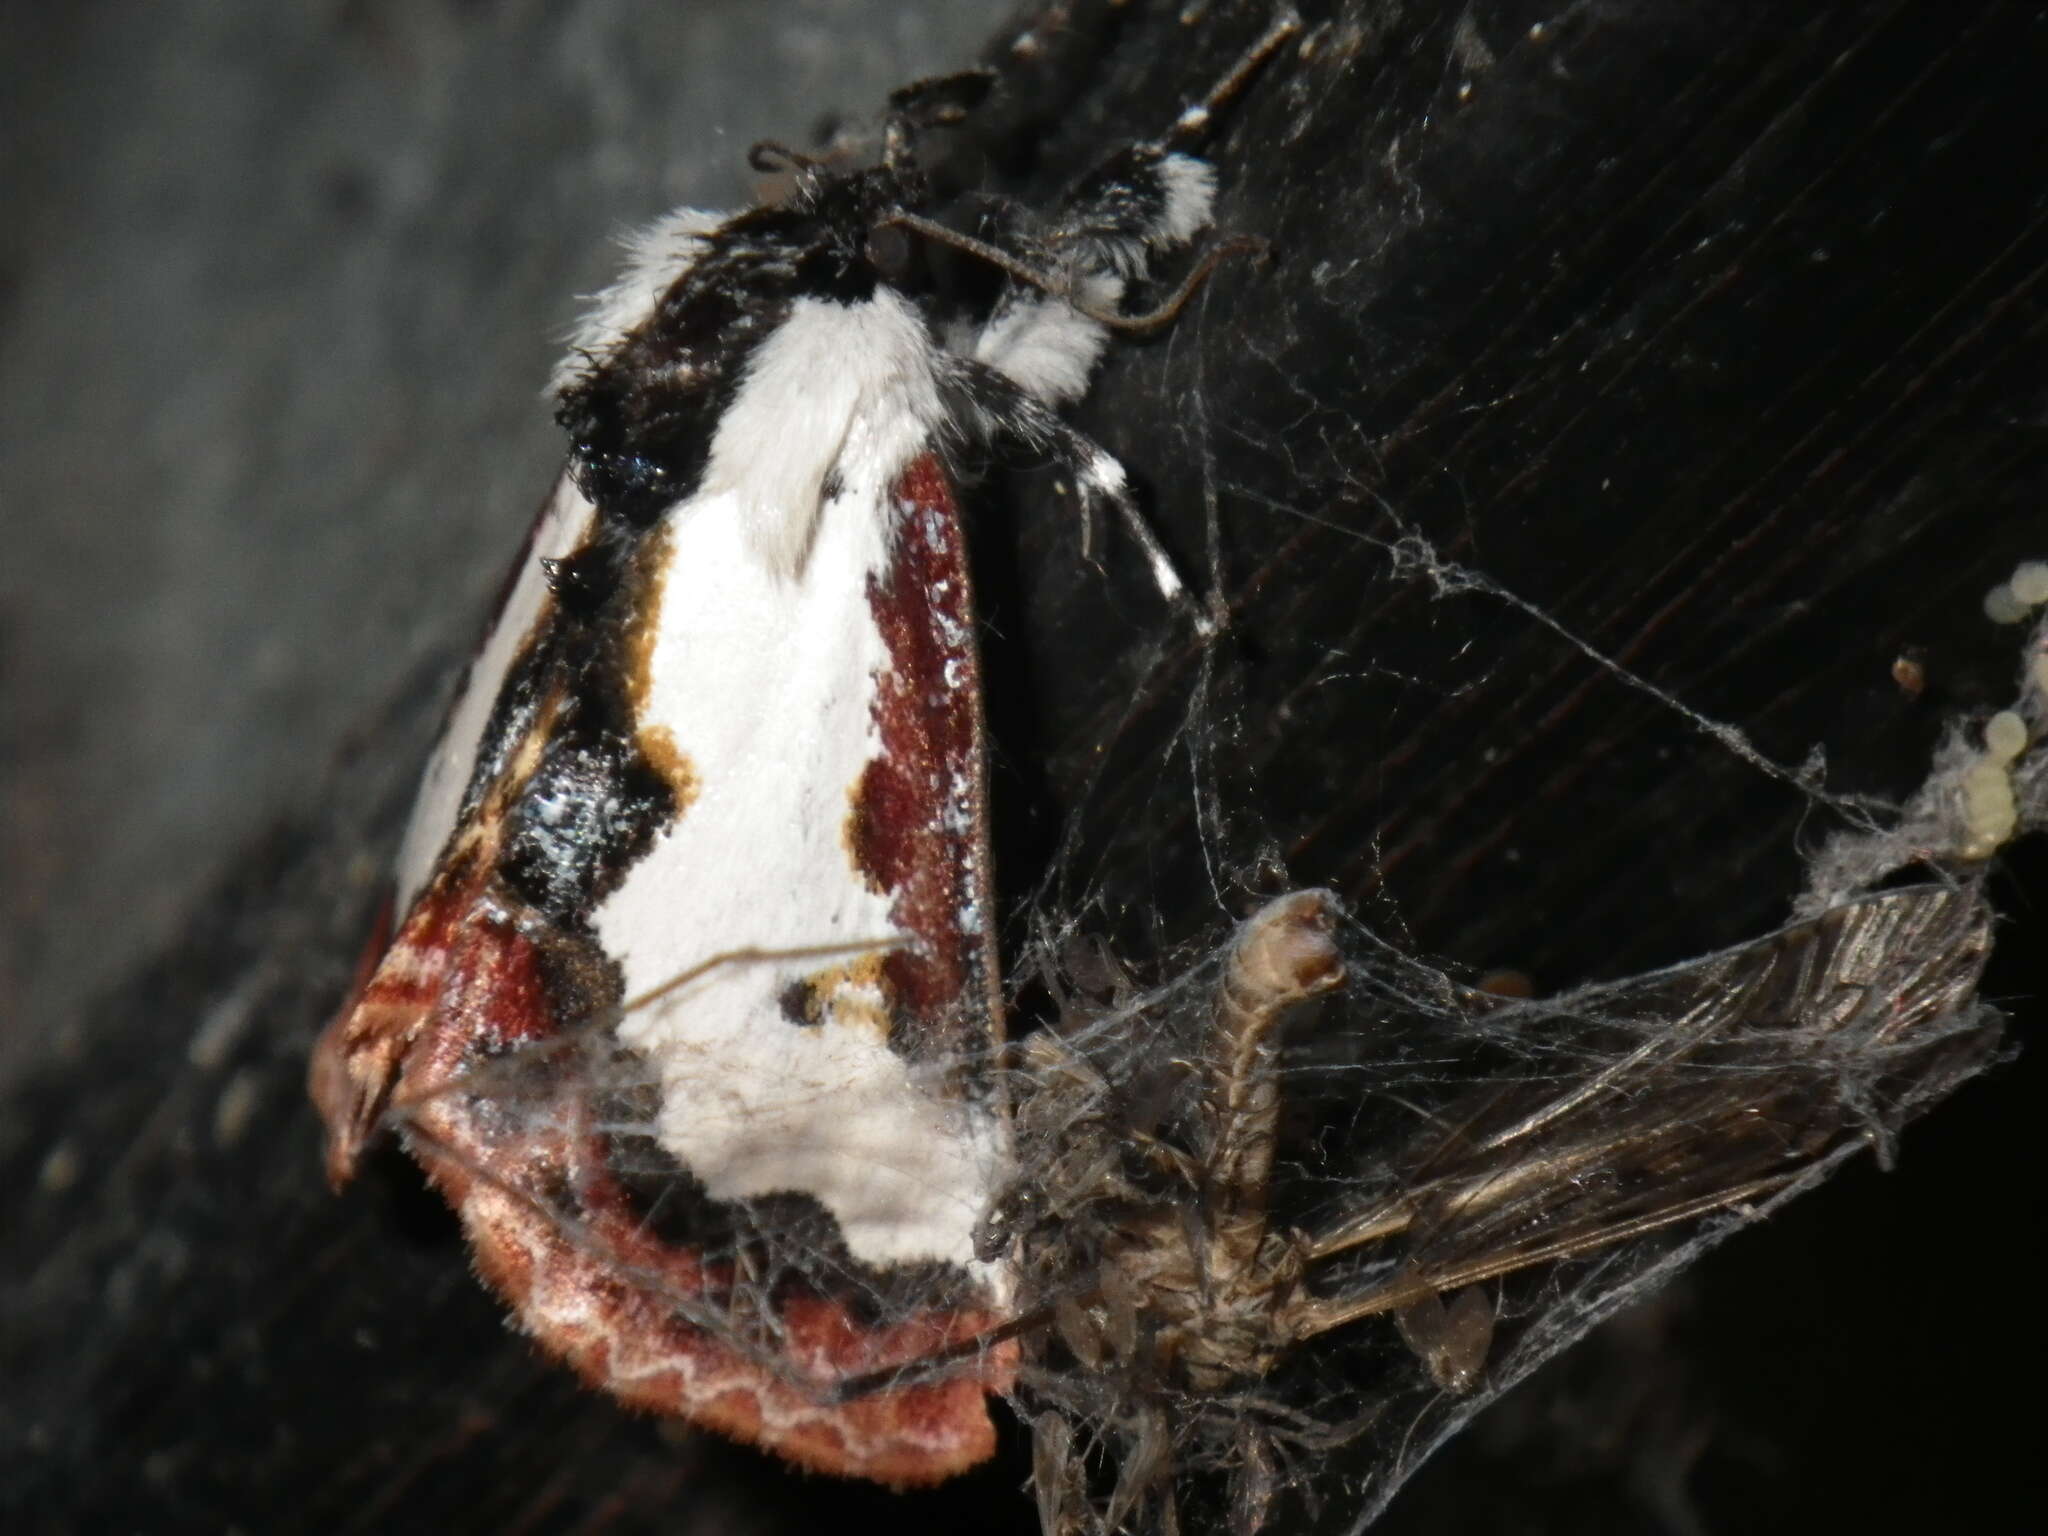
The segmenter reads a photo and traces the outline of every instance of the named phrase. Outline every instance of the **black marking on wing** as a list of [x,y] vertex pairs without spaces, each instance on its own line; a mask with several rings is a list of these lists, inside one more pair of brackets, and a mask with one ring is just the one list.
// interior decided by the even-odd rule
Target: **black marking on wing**
[[498,874],[521,900],[563,925],[580,926],[586,915],[617,883],[676,813],[672,788],[639,752],[630,735],[617,729],[610,710],[578,704],[573,717],[550,739],[540,763],[524,787],[508,817]]
[[[709,1265],[734,1265],[765,1298],[779,1305],[802,1293],[840,1300],[864,1326],[886,1326],[934,1306],[974,1304],[978,1283],[959,1265],[934,1260],[879,1267],[855,1260],[834,1217],[816,1197],[799,1191],[781,1191],[742,1200],[721,1200],[657,1141],[652,1131],[659,1098],[652,1085],[642,1082],[604,1092],[599,1098],[597,1120],[608,1127],[605,1154],[608,1172],[642,1228],[665,1243],[700,1254]],[[572,1222],[579,1212],[565,1203],[561,1213]],[[620,1058],[630,1066],[638,1060],[626,1053]]]
[[573,438],[571,470],[578,487],[607,518],[643,530],[700,485],[718,425],[739,389],[754,352],[784,323],[796,301],[807,298],[849,304],[870,299],[881,281],[868,251],[869,234],[880,214],[918,201],[922,188],[912,176],[878,170],[822,179],[794,206],[763,208],[739,215],[706,237],[706,250],[615,351],[562,391],[557,419]]

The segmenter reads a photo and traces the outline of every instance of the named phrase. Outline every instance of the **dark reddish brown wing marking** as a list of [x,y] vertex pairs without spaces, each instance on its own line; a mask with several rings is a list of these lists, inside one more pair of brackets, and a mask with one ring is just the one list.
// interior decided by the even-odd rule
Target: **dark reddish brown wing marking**
[[333,1129],[329,1169],[343,1182],[385,1104],[434,1182],[460,1215],[481,1272],[512,1304],[525,1330],[589,1381],[634,1407],[677,1416],[770,1449],[809,1469],[904,1486],[937,1482],[988,1457],[995,1442],[984,1394],[1009,1385],[1015,1345],[992,1351],[963,1373],[833,1402],[835,1383],[922,1361],[1001,1322],[988,1312],[933,1307],[880,1326],[864,1321],[842,1298],[800,1291],[773,1297],[771,1318],[732,1265],[660,1238],[616,1172],[614,1147],[598,1119],[589,1041],[555,1006],[557,959],[477,887],[439,881],[422,898],[376,976],[323,1040],[314,1060],[315,1091]]
[[850,831],[858,866],[874,888],[895,893],[894,917],[919,943],[893,951],[883,966],[897,1005],[895,1032],[920,1031],[937,1037],[892,1042],[906,1056],[979,1056],[999,1046],[1001,1010],[986,858],[985,752],[980,667],[971,587],[961,526],[949,478],[934,455],[915,459],[898,481],[894,558],[869,584],[869,600],[893,666],[880,680],[873,714],[883,748],[860,779]]
[[350,998],[314,1049],[309,1070],[309,1091],[328,1128],[327,1169],[330,1183],[338,1190],[351,1180],[363,1149],[379,1127],[408,1050],[433,1017],[441,992],[456,912],[438,884],[417,901],[397,937],[391,939],[388,897]]

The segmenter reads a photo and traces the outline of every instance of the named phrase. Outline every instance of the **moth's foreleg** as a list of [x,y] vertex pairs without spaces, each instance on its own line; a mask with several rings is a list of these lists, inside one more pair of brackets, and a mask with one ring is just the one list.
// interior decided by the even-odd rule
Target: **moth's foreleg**
[[[1062,419],[1053,409],[999,369],[971,359],[950,359],[948,384],[954,404],[953,419],[974,439],[983,443],[1012,443],[1047,457],[1069,474],[1083,506],[1083,555],[1092,551],[1092,529],[1097,507],[1107,503],[1143,553],[1155,586],[1169,603],[1194,609],[1187,583],[1136,504],[1123,464],[1109,451]],[[1208,616],[1196,611],[1197,625],[1207,630]]]

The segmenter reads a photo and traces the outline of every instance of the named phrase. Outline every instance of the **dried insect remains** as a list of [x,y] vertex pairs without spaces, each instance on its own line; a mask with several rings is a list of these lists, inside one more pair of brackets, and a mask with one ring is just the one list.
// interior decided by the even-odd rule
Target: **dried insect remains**
[[1132,1000],[1059,1035],[1026,1042],[1033,1090],[1018,1110],[1020,1157],[1030,1188],[1013,1203],[1025,1261],[1021,1303],[1048,1312],[1053,1326],[1022,1372],[1024,1394],[1053,1406],[1036,1419],[1048,1530],[1122,1530],[1142,1509],[1172,1528],[1192,1500],[1194,1528],[1261,1529],[1284,1496],[1349,1522],[1365,1519],[1470,1411],[1723,1230],[1753,1219],[1867,1145],[1885,1149],[1898,1126],[1982,1066],[1999,1038],[1997,1015],[1974,997],[1989,942],[1989,912],[1974,887],[1929,884],[1858,898],[1773,936],[1665,972],[1531,1002],[1460,989],[1396,954],[1377,953],[1320,1019],[1310,1006],[1279,1030],[1280,1016],[1341,980],[1326,895],[1296,892],[1248,922],[1225,960],[1207,1040],[1180,1040],[1158,1017],[1184,1011],[1159,998]]
[[2016,702],[1974,729],[1955,725],[1910,801],[1827,840],[1811,858],[1809,887],[1785,929],[1678,967],[1537,999],[1469,987],[1340,917],[1329,895],[1300,891],[1267,905],[1222,952],[1170,987],[1144,994],[1084,951],[1067,969],[1087,982],[1057,988],[1058,1024],[1023,1043],[1017,1099],[1019,1185],[1002,1210],[1022,1254],[1019,1305],[1047,1321],[1020,1368],[1020,1393],[1037,1407],[1037,1490],[1047,1531],[1294,1528],[1306,1518],[1356,1530],[1371,1522],[1417,1465],[1488,1400],[1731,1231],[1760,1218],[1866,1149],[1888,1165],[1899,1129],[1995,1059],[2004,1020],[1977,992],[1993,934],[1983,861],[2012,838],[2048,821],[2048,617],[2028,637]]

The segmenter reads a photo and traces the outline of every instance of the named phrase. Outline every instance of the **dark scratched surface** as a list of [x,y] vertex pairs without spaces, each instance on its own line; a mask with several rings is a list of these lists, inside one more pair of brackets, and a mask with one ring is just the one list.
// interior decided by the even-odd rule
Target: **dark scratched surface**
[[[0,1127],[0,1505],[16,1530],[762,1531],[876,1524],[1026,1529],[1022,1461],[916,1499],[785,1476],[755,1455],[623,1417],[530,1356],[468,1274],[453,1226],[397,1157],[339,1201],[322,1187],[303,1055],[346,982],[447,678],[560,450],[536,395],[574,298],[608,273],[607,233],[679,199],[741,196],[740,150],[979,50],[995,13],[966,7],[352,4],[311,10],[109,4],[0,18],[11,119],[0,268],[0,443],[8,554],[0,569],[6,948]],[[2048,555],[2048,198],[2041,173],[2048,24],[2041,7],[1627,3],[1575,8],[1483,3],[1304,6],[1316,45],[1278,61],[1225,123],[1219,223],[1273,247],[1225,266],[1165,337],[1117,352],[1079,418],[1129,464],[1175,554],[1229,601],[1233,623],[1205,669],[1111,529],[1080,563],[1070,510],[1028,467],[982,487],[973,534],[987,607],[1000,866],[1010,904],[1086,913],[1135,963],[1214,938],[1267,866],[1335,886],[1376,929],[1430,956],[1562,984],[1662,965],[1775,926],[1829,815],[1576,649],[1573,636],[1793,768],[1823,747],[1831,791],[1905,792],[1946,719],[2006,702],[2019,638],[1982,620],[1978,598],[2020,558]],[[1895,1173],[1862,1163],[1511,1394],[1415,1480],[1387,1531],[1906,1530],[1986,1521],[2029,1463],[2026,1422],[1993,1411],[2040,1337],[2027,1297],[2038,1063],[2023,1054],[1907,1134]],[[1079,6],[979,126],[991,179],[1042,198],[1108,139],[1153,131],[1254,32],[1264,9]],[[2006,919],[1988,991],[2037,1020],[2048,860],[2023,849],[1996,890]],[[1430,580],[1430,565],[1480,575],[1524,604]]]

